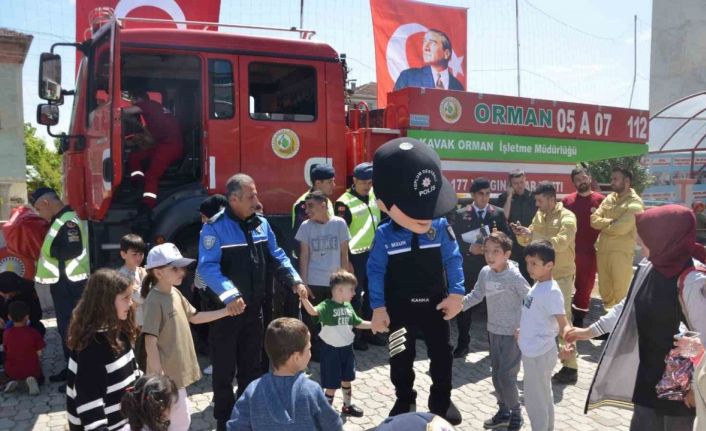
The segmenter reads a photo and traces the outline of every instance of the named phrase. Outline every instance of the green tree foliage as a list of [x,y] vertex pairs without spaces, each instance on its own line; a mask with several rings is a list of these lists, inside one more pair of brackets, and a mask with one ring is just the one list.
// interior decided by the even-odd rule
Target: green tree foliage
[[55,139],[54,146],[54,152],[46,146],[44,140],[36,136],[36,128],[29,123],[25,123],[24,132],[24,140],[26,152],[27,174],[27,187],[30,194],[36,189],[43,186],[54,188],[60,195],[62,191],[62,166],[61,157],[56,150],[58,147],[58,143]]
[[625,157],[596,161],[587,163],[591,175],[600,183],[610,183],[611,179],[612,169],[615,166],[620,166],[629,169],[633,174],[633,187],[639,195],[653,182],[653,178],[649,173],[646,168],[640,164],[640,157]]

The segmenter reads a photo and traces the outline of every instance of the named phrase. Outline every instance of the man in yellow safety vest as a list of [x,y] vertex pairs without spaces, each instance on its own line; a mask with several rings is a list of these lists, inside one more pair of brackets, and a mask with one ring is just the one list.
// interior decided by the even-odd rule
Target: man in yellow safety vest
[[[368,298],[368,289],[366,265],[376,229],[380,221],[381,213],[376,204],[376,198],[372,189],[373,164],[365,162],[354,167],[352,187],[342,194],[335,203],[335,214],[344,219],[348,225],[351,238],[349,242],[350,258],[358,283],[355,296],[352,303],[356,313],[364,319],[368,320],[373,317]],[[368,331],[357,331],[353,346],[357,350],[368,350],[368,343],[376,345],[386,345],[385,341],[378,336],[374,336]]]
[[[30,202],[39,216],[50,222],[51,226],[44,240],[37,265],[36,282],[49,285],[56,314],[57,325],[62,341],[64,357],[68,362],[68,349],[66,343],[67,333],[72,312],[81,296],[86,281],[90,274],[90,266],[88,244],[88,231],[86,222],[80,219],[70,207],[64,204],[53,189],[46,187],[40,187],[31,194]],[[67,370],[66,369],[48,378],[53,382],[61,382],[67,379]],[[65,388],[65,384],[58,389],[62,392]]]

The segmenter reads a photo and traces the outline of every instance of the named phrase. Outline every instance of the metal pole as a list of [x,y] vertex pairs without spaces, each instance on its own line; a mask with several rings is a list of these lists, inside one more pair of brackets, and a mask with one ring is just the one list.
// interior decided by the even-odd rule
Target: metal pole
[[303,18],[304,4],[304,0],[300,0],[300,27],[298,28],[302,29],[303,27]]
[[636,80],[637,55],[637,15],[634,15],[634,71],[631,91],[629,105],[631,108],[633,97]]
[[516,57],[517,75],[517,92],[518,98],[521,94],[520,75],[520,47],[519,24],[519,11],[518,0],[515,0],[516,12],[516,40],[517,46],[516,53],[517,59]]

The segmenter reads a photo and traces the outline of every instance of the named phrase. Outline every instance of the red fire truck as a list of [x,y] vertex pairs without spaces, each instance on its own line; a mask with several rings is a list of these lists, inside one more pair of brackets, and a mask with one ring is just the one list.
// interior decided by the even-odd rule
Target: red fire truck
[[[568,173],[571,164],[585,155],[587,160],[612,156],[604,151],[612,147],[614,156],[644,153],[646,133],[639,127],[647,112],[475,94],[441,90],[409,88],[390,95],[388,108],[370,113],[365,106],[346,111],[346,59],[327,44],[306,40],[311,33],[297,30],[302,39],[270,38],[220,32],[161,28],[127,28],[130,19],[108,19],[88,41],[78,44],[56,44],[40,58],[39,96],[49,103],[38,106],[37,121],[49,127],[58,124],[58,106],[66,95],[74,95],[70,132],[62,135],[65,198],[81,217],[89,221],[92,265],[96,268],[116,261],[119,237],[133,230],[145,234],[148,241],[173,241],[188,254],[195,255],[200,224],[198,206],[206,195],[223,192],[226,180],[236,172],[246,172],[255,179],[265,212],[285,246],[292,246],[291,209],[294,200],[310,186],[309,169],[314,163],[331,163],[337,170],[337,196],[343,192],[353,166],[372,157],[374,150],[389,139],[403,135],[417,136],[439,151],[459,193],[468,191],[469,179],[481,172],[506,172],[511,165],[529,161],[538,167],[530,177]],[[137,193],[130,185],[126,164],[133,138],[121,110],[126,92],[144,90],[174,114],[180,125],[185,148],[184,158],[170,167],[159,183],[158,203],[150,217],[140,216]],[[59,45],[73,45],[84,55],[78,70],[75,92],[61,89],[61,58],[53,50]],[[536,145],[555,145],[542,151],[533,152]],[[522,135],[523,142],[511,143],[513,135]]]

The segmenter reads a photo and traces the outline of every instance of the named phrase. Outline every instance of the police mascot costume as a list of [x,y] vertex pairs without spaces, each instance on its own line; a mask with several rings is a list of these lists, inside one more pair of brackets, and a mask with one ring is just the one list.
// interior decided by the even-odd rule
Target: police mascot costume
[[449,321],[462,309],[461,302],[465,292],[461,255],[451,227],[443,216],[455,209],[457,201],[453,188],[447,179],[442,176],[440,160],[437,154],[422,142],[409,138],[400,138],[389,141],[377,150],[374,157],[373,183],[379,208],[389,216],[389,220],[381,224],[376,231],[367,267],[369,281],[370,303],[373,309],[372,328],[375,333],[389,332],[390,364],[390,376],[396,392],[396,401],[389,416],[415,411],[417,395],[413,388],[416,334],[421,331],[425,340],[430,361],[431,388],[428,403],[428,410],[455,425],[461,423],[461,414],[450,399],[452,384],[452,351]]

